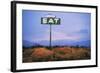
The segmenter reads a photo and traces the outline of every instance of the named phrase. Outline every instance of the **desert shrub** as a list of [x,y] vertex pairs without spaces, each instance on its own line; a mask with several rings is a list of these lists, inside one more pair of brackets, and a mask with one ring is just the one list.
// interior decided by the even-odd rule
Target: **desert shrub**
[[61,47],[55,46],[57,47],[53,46],[51,50],[50,47],[47,46],[45,47],[37,47],[29,49],[24,49],[23,54],[23,62],[37,62],[52,61],[56,61],[71,60],[79,60],[86,59],[90,59],[91,55],[90,57],[91,53],[91,50],[89,49],[84,48],[80,47],[82,48],[77,47],[79,48],[73,47],[69,47],[71,46],[67,47],[65,46]]
[[32,57],[25,57],[27,58],[23,58],[23,62],[25,63],[30,62],[32,62]]
[[53,51],[49,50],[45,48],[37,48],[39,49],[35,49],[33,53],[31,55],[33,59],[33,61],[47,61],[51,60],[53,55]]

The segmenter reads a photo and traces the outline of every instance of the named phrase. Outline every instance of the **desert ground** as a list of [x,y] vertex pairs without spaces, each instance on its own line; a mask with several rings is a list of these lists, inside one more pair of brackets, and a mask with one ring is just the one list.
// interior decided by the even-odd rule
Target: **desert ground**
[[33,48],[27,48],[23,49],[23,63],[39,62],[43,62],[54,61],[61,61],[76,60],[86,60],[91,58],[91,57],[90,54],[91,56],[91,52],[90,48],[85,48],[81,47],[83,48],[79,47],[80,48],[72,47],[53,47],[50,49],[46,47],[35,47]]

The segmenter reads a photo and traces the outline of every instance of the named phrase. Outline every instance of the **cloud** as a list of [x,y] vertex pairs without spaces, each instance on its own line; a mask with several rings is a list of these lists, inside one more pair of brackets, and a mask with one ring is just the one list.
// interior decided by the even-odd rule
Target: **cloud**
[[[84,38],[86,37],[81,34],[77,34],[73,33],[75,34],[71,33],[69,34],[59,31],[53,31],[52,34],[52,38],[53,42],[55,40],[67,40],[78,41]],[[46,31],[46,34],[42,36],[33,38],[31,36],[30,41],[48,41],[50,38],[50,32],[48,31]]]
[[70,40],[77,41],[83,38],[83,36],[79,34],[75,34],[71,33],[69,34],[62,32],[58,32],[60,31],[56,32],[55,30],[55,32],[53,32],[52,36],[54,41],[55,40]]

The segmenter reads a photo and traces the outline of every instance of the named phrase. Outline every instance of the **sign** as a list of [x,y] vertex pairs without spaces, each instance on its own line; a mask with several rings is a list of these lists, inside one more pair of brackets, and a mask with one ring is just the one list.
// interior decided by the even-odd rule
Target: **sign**
[[60,24],[60,18],[50,17],[45,17],[41,18],[41,24]]

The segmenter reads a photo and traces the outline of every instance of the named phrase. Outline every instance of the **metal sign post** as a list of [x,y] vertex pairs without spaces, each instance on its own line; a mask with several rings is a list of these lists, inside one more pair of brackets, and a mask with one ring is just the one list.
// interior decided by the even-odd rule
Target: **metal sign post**
[[54,16],[49,15],[48,17],[42,17],[41,20],[41,24],[49,24],[50,26],[50,45],[49,43],[51,49],[52,47],[52,25],[59,25],[61,21],[60,22],[60,18],[57,18]]
[[52,41],[51,43],[52,39],[52,25],[50,23],[50,50],[52,47]]

